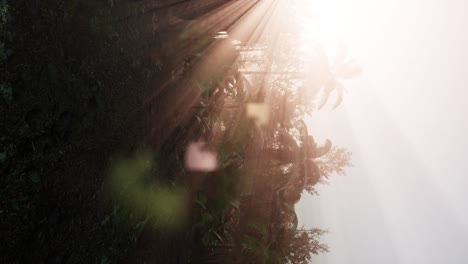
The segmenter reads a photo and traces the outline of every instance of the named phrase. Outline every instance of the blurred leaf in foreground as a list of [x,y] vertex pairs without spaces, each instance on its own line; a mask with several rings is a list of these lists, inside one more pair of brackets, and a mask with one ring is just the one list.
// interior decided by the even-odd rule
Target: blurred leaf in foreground
[[184,218],[185,212],[185,194],[183,190],[154,180],[159,175],[154,175],[155,168],[155,164],[150,153],[143,153],[132,159],[118,159],[112,166],[111,173],[108,184],[112,196],[116,202],[121,202],[123,207],[132,213],[141,217],[148,218],[155,228],[169,228],[178,226]]

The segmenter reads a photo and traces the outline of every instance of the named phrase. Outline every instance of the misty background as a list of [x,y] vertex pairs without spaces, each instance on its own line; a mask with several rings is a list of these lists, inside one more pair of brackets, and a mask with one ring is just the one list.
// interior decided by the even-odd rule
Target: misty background
[[304,194],[297,208],[301,226],[327,228],[331,231],[324,240],[332,247],[330,253],[313,257],[315,263],[411,263],[468,263],[468,195],[466,191],[468,162],[468,124],[467,120],[468,76],[467,60],[468,34],[467,2],[454,0],[444,1],[401,0],[393,1],[328,1],[316,0],[313,4],[324,29],[339,32],[324,37],[324,46],[333,51],[338,42],[344,43],[350,55],[355,57],[364,70],[360,80],[346,83],[347,91],[343,105],[336,110],[322,110],[309,120],[310,131],[319,141],[329,137],[337,145],[349,148],[353,153],[353,168],[348,169],[348,175],[331,177],[330,185],[318,186],[319,196]]

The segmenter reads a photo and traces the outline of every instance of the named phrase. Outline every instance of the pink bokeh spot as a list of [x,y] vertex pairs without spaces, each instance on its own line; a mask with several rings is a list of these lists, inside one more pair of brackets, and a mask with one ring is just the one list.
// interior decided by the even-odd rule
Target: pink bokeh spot
[[185,165],[188,170],[195,171],[200,171],[207,172],[214,171],[217,166],[217,156],[215,152],[210,151],[205,148],[206,143],[202,141],[193,142],[189,143],[186,153],[185,158]]

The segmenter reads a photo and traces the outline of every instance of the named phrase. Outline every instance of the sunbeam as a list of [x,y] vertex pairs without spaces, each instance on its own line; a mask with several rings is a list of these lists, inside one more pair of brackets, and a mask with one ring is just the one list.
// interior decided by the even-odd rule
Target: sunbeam
[[164,0],[38,1],[0,0],[0,263],[188,263],[273,264],[350,263],[467,264],[468,214],[467,176],[468,164],[468,109],[466,105],[468,77],[467,3],[461,0]]

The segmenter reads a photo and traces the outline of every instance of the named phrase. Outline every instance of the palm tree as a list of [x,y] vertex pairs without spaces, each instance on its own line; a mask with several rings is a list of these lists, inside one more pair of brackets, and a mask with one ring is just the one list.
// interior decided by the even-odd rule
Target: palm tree
[[319,59],[320,63],[325,65],[325,70],[324,74],[321,79],[319,88],[316,92],[322,91],[322,95],[319,100],[319,104],[318,109],[321,109],[327,102],[332,93],[336,91],[337,98],[333,105],[333,110],[340,105],[343,99],[345,88],[341,81],[345,79],[349,79],[354,78],[361,74],[362,70],[360,66],[356,62],[354,59],[350,59],[346,57],[346,52],[343,47],[339,47],[333,65],[330,65],[328,58],[324,53],[325,52],[320,52]]
[[319,181],[321,174],[319,168],[314,160],[328,153],[332,147],[332,142],[327,139],[324,145],[318,146],[312,136],[309,135],[307,128],[303,120],[297,122],[295,128],[299,131],[301,144],[298,144],[292,135],[288,133],[285,129],[278,131],[279,137],[279,143],[278,148],[265,150],[268,157],[277,162],[273,166],[281,166],[291,164],[293,164],[292,168],[284,174],[286,179],[276,190],[279,193],[288,188],[297,189],[297,184],[300,183],[301,185],[299,189],[303,190],[307,185],[314,185]]

